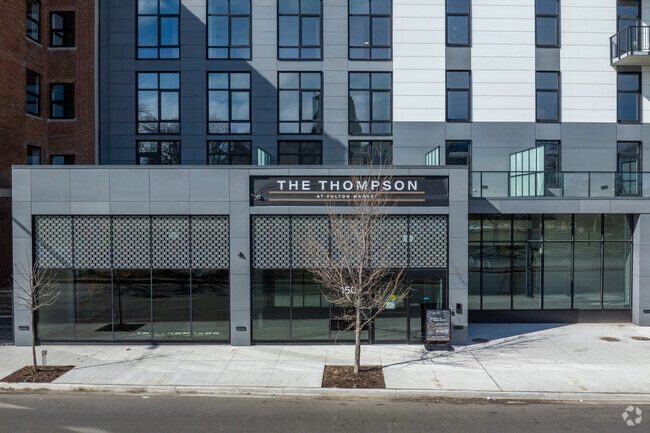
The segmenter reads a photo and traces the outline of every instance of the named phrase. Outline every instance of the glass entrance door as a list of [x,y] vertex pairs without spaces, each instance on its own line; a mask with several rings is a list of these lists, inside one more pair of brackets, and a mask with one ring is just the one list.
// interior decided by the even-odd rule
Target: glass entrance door
[[411,286],[411,291],[408,297],[385,310],[375,319],[372,329],[373,337],[373,342],[422,342],[424,338],[424,309],[443,309],[447,307],[446,270],[406,270],[403,283],[405,287]]

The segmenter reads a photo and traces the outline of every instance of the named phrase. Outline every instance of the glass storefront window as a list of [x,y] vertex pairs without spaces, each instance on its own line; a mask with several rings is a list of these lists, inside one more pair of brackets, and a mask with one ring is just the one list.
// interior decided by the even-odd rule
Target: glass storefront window
[[408,276],[408,280],[412,290],[408,299],[409,311],[409,341],[422,341],[424,338],[425,324],[423,319],[425,309],[443,309],[446,307],[445,298],[445,271],[409,271]]
[[618,214],[610,214],[604,216],[604,234],[605,240],[631,240],[632,234],[631,220],[628,215]]
[[72,271],[64,269],[54,269],[46,271],[57,283],[58,281],[60,293],[54,304],[42,307],[37,313],[37,338],[40,340],[52,340],[63,341],[74,340],[75,307],[74,296],[74,280]]
[[275,340],[286,341],[290,340],[290,270],[252,270],[252,290],[253,302],[252,309],[253,335],[256,340],[265,341],[271,341]]
[[574,309],[601,309],[601,242],[576,242],[574,248]]
[[330,317],[329,304],[326,299],[322,296],[321,288],[314,282],[310,272],[303,270],[292,270],[292,321],[291,323],[293,340],[329,340]]
[[529,243],[519,242],[513,244],[512,288],[513,296],[513,309],[518,309],[525,310],[541,308],[541,243],[533,242]]
[[151,314],[151,270],[113,270],[113,279],[114,319],[114,340],[148,340],[152,339]]
[[556,215],[544,215],[544,241],[555,240],[572,240],[572,214],[558,214]]
[[572,245],[568,242],[545,242],[544,247],[544,292],[543,309],[571,309],[571,304],[572,256]]
[[587,214],[575,214],[575,241],[599,241],[602,239],[601,226],[602,215],[598,214],[597,215]]
[[524,241],[541,240],[542,234],[542,219],[541,215],[513,215],[513,241]]
[[190,315],[190,270],[172,270],[154,269],[152,273],[153,335],[154,340],[187,340],[191,338]]
[[509,243],[488,244],[486,243],[483,248],[482,265],[482,282],[483,310],[502,310],[511,308],[511,248]]
[[468,246],[468,301],[469,309],[481,309],[481,296],[480,292],[481,282],[480,280],[481,276],[481,244],[476,242],[470,242]]
[[632,247],[630,242],[611,242],[604,244],[604,262],[605,264],[603,276],[603,309],[617,309],[630,308],[631,278],[631,255]]
[[192,273],[192,334],[194,340],[212,340],[229,341],[229,316],[230,308],[229,285],[229,270],[218,270],[194,269]]
[[101,270],[85,269],[83,270],[75,270],[76,292],[76,340],[81,341],[112,340],[113,336],[112,331],[112,279],[110,270]]
[[510,215],[485,215],[482,220],[483,240],[484,242],[495,241],[505,241],[509,242],[511,238],[511,219]]

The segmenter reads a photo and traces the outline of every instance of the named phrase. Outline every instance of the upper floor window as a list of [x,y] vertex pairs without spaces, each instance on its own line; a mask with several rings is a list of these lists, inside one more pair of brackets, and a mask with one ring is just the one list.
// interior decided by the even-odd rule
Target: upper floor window
[[393,154],[392,141],[380,140],[375,140],[371,141],[350,141],[348,146],[349,154],[349,165],[391,165],[393,160]]
[[251,59],[251,0],[208,0],[208,59]]
[[138,18],[137,25],[138,41],[137,56],[141,59],[178,59],[180,54],[179,29],[180,9],[179,0],[138,0]]
[[375,72],[371,73],[349,72],[349,135],[392,135],[392,73]]
[[280,72],[278,76],[279,86],[279,134],[322,134],[322,123],[321,72]]
[[535,142],[537,147],[544,147],[544,162],[543,166],[545,183],[545,187],[559,187],[561,183],[561,150],[561,143],[557,140],[539,140]]
[[249,72],[217,72],[208,74],[208,134],[251,134],[251,77]]
[[30,70],[26,70],[26,112],[33,115],[38,116],[40,115],[40,75]]
[[425,165],[428,166],[436,166],[440,165],[440,148],[439,146],[425,154]]
[[558,122],[560,119],[560,72],[536,72],[536,118],[537,122]]
[[50,16],[50,47],[75,47],[75,12],[52,12]]
[[251,165],[251,141],[208,141],[207,152],[208,150],[208,165]]
[[39,0],[26,0],[26,36],[31,39],[37,42],[40,42],[40,12],[41,4]]
[[391,19],[392,5],[391,0],[349,0],[349,59],[388,60],[392,58],[392,26]]
[[470,0],[447,0],[446,4],[447,36],[447,45],[452,46],[469,46],[470,44],[471,25],[470,14]]
[[75,156],[73,155],[51,155],[50,158],[50,164],[53,165],[74,165],[75,163]]
[[279,0],[278,5],[278,59],[321,59],[321,54],[321,0]]
[[50,84],[50,118],[55,119],[73,119],[75,115],[74,109],[75,103],[75,99],[74,84],[70,83],[62,83],[58,84]]
[[471,141],[467,140],[451,140],[446,142],[446,165],[458,165],[469,166],[471,161]]
[[29,165],[40,165],[41,163],[41,149],[40,147],[28,145],[27,147],[27,151],[26,164]]
[[637,72],[624,73],[618,73],[617,80],[617,114],[618,122],[641,122],[641,74]]
[[278,141],[278,165],[322,165],[322,141]]
[[180,141],[137,141],[136,164],[138,165],[180,165],[181,163]]
[[641,0],[617,0],[617,31],[620,31],[630,26],[635,26],[639,25],[641,14]]
[[560,10],[559,0],[536,0],[535,4],[536,14],[536,45],[539,47],[559,47],[560,43],[559,9]]
[[447,110],[447,121],[452,121],[465,122],[470,121],[471,105],[471,75],[470,71],[447,71],[446,76]]
[[138,122],[137,133],[142,134],[180,134],[180,73],[172,73],[142,72],[138,74],[137,114]]
[[632,196],[639,195],[642,191],[642,176],[641,142],[617,142],[617,168],[616,191],[616,196]]

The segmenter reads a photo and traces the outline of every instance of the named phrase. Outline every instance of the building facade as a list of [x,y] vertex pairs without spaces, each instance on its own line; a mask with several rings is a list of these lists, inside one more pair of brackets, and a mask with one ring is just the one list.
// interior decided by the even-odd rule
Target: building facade
[[[643,165],[648,105],[648,5],[645,0],[529,0],[513,2],[490,0],[352,0],[328,3],[316,0],[118,0],[99,2],[99,162],[107,167],[68,169],[14,168],[14,178],[30,179],[29,188],[14,192],[15,219],[25,222],[26,231],[14,235],[14,252],[26,250],[70,282],[66,304],[41,317],[42,341],[169,340],[203,338],[246,344],[267,341],[332,341],[331,307],[323,304],[295,254],[296,234],[321,223],[304,218],[324,215],[323,207],[311,203],[257,202],[259,176],[279,182],[345,181],[357,166],[388,161],[405,181],[438,176],[448,182],[447,206],[400,206],[386,232],[396,250],[404,247],[409,281],[440,308],[451,308],[454,342],[465,343],[470,322],[621,321],[650,325],[650,292],[643,263],[648,260],[650,192]],[[370,341],[421,342],[421,301],[411,298],[368,333]],[[146,237],[131,256],[119,257],[126,248],[115,240],[137,233]],[[220,248],[195,250],[191,245],[202,243],[201,226]],[[25,315],[16,315],[16,342],[26,342]],[[131,295],[136,314],[124,322],[123,295]],[[171,262],[155,261],[166,250],[189,251]],[[215,308],[194,317],[195,279],[199,304]],[[194,265],[198,251],[209,253],[210,267]],[[107,252],[97,264],[94,260],[100,243]],[[183,324],[157,335],[170,322]],[[185,246],[164,243],[165,234]],[[179,165],[166,169],[139,165]],[[204,317],[219,317],[219,326]],[[221,288],[208,296],[206,287]],[[204,271],[215,280],[202,281]],[[105,296],[96,300],[87,291]]]
[[0,36],[0,79],[4,84],[0,92],[0,211],[0,313],[0,341],[12,340],[12,306],[10,284],[12,271],[11,172],[12,165],[34,164],[95,164],[95,158],[95,26],[95,6],[93,2],[68,0],[9,0],[0,4],[0,14],[5,18]]

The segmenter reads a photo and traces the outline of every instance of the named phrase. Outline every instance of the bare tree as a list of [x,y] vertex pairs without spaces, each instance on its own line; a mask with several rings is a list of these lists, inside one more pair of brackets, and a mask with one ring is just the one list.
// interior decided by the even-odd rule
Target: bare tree
[[34,261],[31,267],[25,264],[29,262],[29,259],[26,262],[19,265],[19,272],[13,274],[14,292],[14,296],[17,300],[18,305],[28,309],[30,312],[32,339],[32,352],[34,373],[38,370],[36,354],[36,333],[35,320],[36,312],[42,308],[54,304],[57,300],[61,292],[60,285],[53,273],[39,267],[38,261]]
[[392,175],[382,173],[388,167],[380,165],[376,170],[371,164],[364,172],[351,176],[349,180],[353,183],[354,189],[342,199],[349,205],[345,208],[336,207],[337,201],[329,201],[327,233],[330,241],[325,243],[322,239],[305,239],[305,248],[308,259],[308,269],[316,283],[320,285],[324,298],[337,307],[333,317],[340,325],[339,330],[346,331],[354,330],[355,338],[354,373],[359,373],[361,349],[361,332],[370,326],[374,319],[390,305],[394,305],[408,296],[410,289],[403,281],[405,263],[395,263],[395,259],[391,253],[392,246],[382,234],[385,221],[393,204],[388,190],[383,186],[392,183]]

